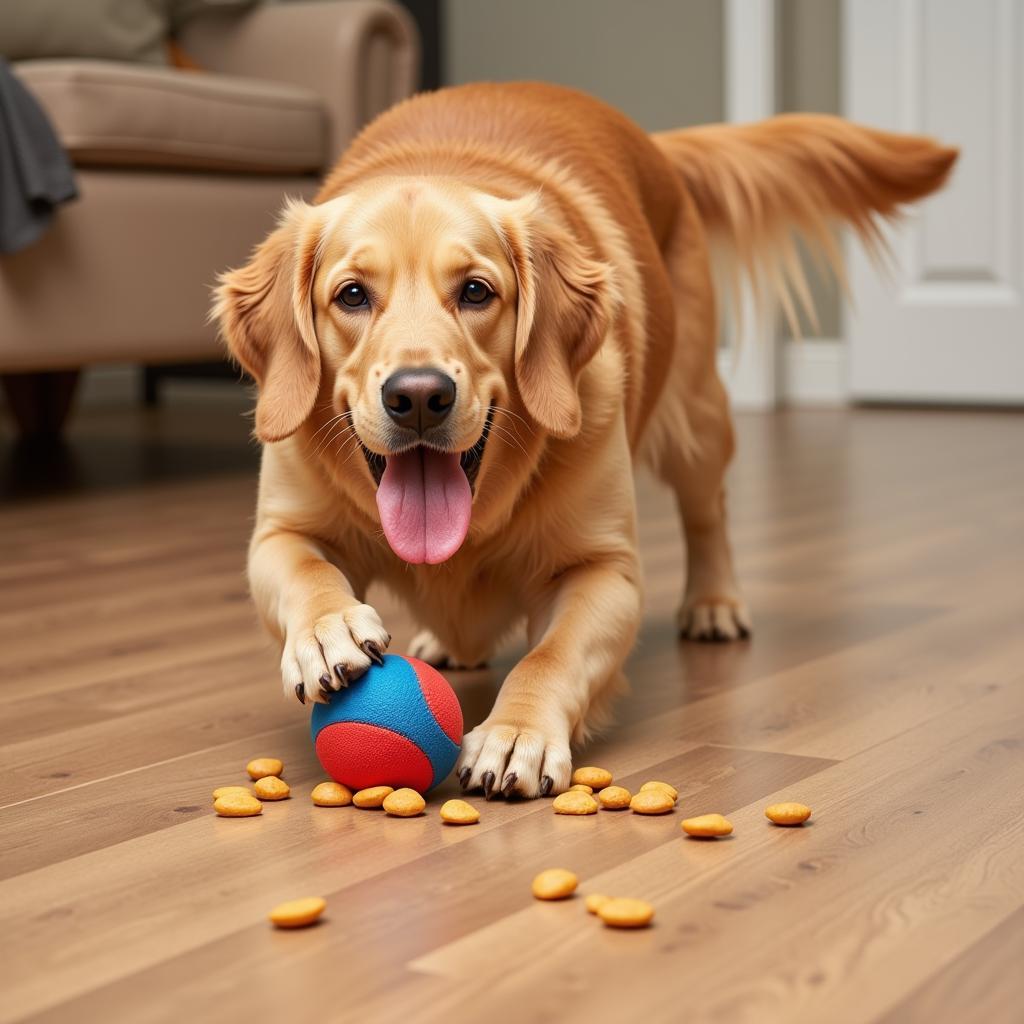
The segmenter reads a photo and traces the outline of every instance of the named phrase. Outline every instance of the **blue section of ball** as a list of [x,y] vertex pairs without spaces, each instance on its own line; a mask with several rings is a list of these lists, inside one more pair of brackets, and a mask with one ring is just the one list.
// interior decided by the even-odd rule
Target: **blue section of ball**
[[422,692],[414,667],[401,656],[384,655],[383,665],[371,665],[366,673],[347,687],[333,694],[328,704],[314,704],[311,717],[311,733],[314,744],[320,731],[328,725],[343,722],[357,722],[386,728],[407,738],[427,756],[433,769],[432,787],[441,782],[453,768],[460,749],[445,733],[436,720]]

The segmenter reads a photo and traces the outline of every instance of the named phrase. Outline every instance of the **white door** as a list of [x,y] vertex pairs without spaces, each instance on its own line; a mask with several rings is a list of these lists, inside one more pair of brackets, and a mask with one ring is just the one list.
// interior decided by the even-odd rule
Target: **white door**
[[851,119],[890,130],[929,134],[962,148],[948,188],[914,209],[903,226],[892,233],[894,269],[890,276],[876,268],[858,247],[850,246],[850,280],[854,303],[847,320],[851,395],[858,399],[1024,404],[1024,4],[1018,0],[844,0],[844,112]]

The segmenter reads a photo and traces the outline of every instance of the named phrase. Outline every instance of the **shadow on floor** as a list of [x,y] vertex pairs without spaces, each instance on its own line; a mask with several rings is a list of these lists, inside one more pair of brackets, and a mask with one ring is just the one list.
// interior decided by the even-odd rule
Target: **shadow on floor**
[[0,439],[0,501],[33,500],[182,480],[191,480],[238,473],[255,474],[259,464],[259,448],[249,437],[249,424],[236,409],[206,408],[186,411],[140,410],[117,415],[83,414],[72,425],[65,438]]

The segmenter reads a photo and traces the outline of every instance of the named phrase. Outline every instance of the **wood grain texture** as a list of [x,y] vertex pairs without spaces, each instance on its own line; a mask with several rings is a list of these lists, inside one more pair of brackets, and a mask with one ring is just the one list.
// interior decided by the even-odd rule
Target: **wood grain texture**
[[[391,820],[374,811],[312,808],[307,793],[321,776],[307,736],[308,711],[280,696],[275,654],[261,637],[244,591],[243,563],[254,494],[253,452],[235,408],[84,415],[48,472],[21,449],[0,450],[0,732],[0,1021],[318,1020],[499,1019],[589,1021],[1013,1021],[1019,1019],[1024,928],[1024,553],[1020,510],[1024,502],[1024,420],[1009,414],[869,410],[743,416],[730,500],[739,565],[756,618],[756,639],[737,646],[679,645],[671,623],[682,586],[683,559],[672,501],[645,478],[637,482],[649,606],[615,727],[577,759],[606,766],[629,788],[659,776],[680,788],[680,807],[663,819],[608,812],[581,819],[554,816],[549,803],[483,803],[479,826],[444,829],[436,809],[456,788],[446,782],[420,819]],[[546,906],[529,898],[532,874],[554,865],[577,871],[582,889],[648,898],[658,909],[653,928],[634,934],[606,930],[575,900]],[[283,757],[294,796],[251,820],[216,819],[209,791],[244,779],[245,761],[264,754]],[[452,674],[469,724],[481,719],[522,643],[519,638],[486,670]],[[316,893],[329,899],[324,923],[301,933],[274,933],[264,916],[277,901]],[[683,838],[678,821],[709,810],[729,814],[735,835],[712,843]],[[775,799],[799,799],[815,809],[810,826],[786,831],[766,823],[762,808]],[[372,593],[401,651],[415,624],[385,593]]]

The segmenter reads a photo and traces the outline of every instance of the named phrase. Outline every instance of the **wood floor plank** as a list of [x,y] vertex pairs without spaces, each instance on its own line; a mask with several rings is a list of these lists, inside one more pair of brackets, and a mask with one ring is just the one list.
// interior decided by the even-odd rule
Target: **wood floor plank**
[[1024,1009],[1024,972],[1020,969],[1024,960],[1024,908],[1019,908],[950,963],[945,963],[922,985],[880,1019],[880,1024],[927,1024],[940,1020],[985,1021],[994,1024],[1016,1024]]
[[[737,828],[732,842],[659,848],[588,880],[585,889],[648,897],[659,909],[658,926],[632,946],[630,938],[587,926],[579,908],[525,906],[520,911],[421,959],[414,967],[448,979],[451,996],[433,1004],[425,1019],[441,1020],[457,998],[470,1001],[484,1017],[512,998],[522,1014],[583,1021],[629,1014],[635,1018],[666,1019],[684,991],[700,995],[687,1004],[687,1019],[753,1021],[872,1021],[934,972],[938,950],[965,949],[1024,905],[1024,807],[1004,797],[1024,785],[1024,714],[1019,677],[959,712],[950,712],[876,749],[823,771],[778,797],[803,799],[815,809],[813,827],[782,831],[765,822],[761,803],[730,815]],[[500,980],[483,967],[492,950],[501,950],[504,972]],[[629,984],[583,984],[606,975],[629,978]],[[923,872],[915,854],[930,850],[930,868]],[[677,985],[658,985],[658,977],[676,971]],[[973,895],[982,878],[987,884],[984,899]]]
[[[102,862],[119,850],[82,857],[0,884],[0,904],[10,903],[22,937],[20,958],[43,957],[53,986],[14,983],[7,997],[22,1015],[48,1005],[55,991],[88,991],[127,976],[117,995],[99,994],[100,1004],[114,1000],[134,1020],[143,1020],[153,983],[146,968],[177,953],[173,979],[160,967],[156,973],[181,996],[194,972],[194,962],[209,958],[208,943],[218,943],[217,959],[227,965],[243,956],[261,974],[275,973],[284,987],[292,968],[269,947],[252,963],[252,931],[266,936],[265,909],[302,885],[324,893],[344,924],[318,944],[316,971],[331,970],[342,950],[366,949],[368,962],[348,952],[345,984],[349,999],[375,993],[384,979],[371,968],[384,952],[396,970],[434,943],[451,940],[520,905],[538,864],[546,864],[552,849],[596,873],[655,847],[678,843],[680,812],[659,819],[609,812],[583,819],[554,816],[549,802],[488,804],[482,806],[483,822],[472,829],[445,829],[434,815],[409,821],[388,820],[373,812],[316,809],[298,801],[264,810],[265,821],[223,822],[206,816],[175,828],[174,847],[188,855],[188,865],[159,858],[150,835],[131,843],[139,852],[119,859],[150,866],[117,878],[103,877]],[[646,765],[645,773],[680,781],[683,797],[729,810],[776,788],[796,783],[826,766],[821,760],[699,746],[666,762]],[[105,949],[101,957],[91,956],[88,973],[73,962],[49,960],[51,923],[25,913],[41,891],[61,893],[68,917],[88,917],[92,938]],[[127,930],[116,904],[147,870],[163,872],[168,891],[147,901],[161,921],[160,935],[147,934],[144,921]],[[501,880],[482,904],[478,887],[462,885],[464,878],[483,877],[495,864],[501,864]],[[67,1012],[82,1015],[96,1012],[92,1001],[75,1002]],[[344,859],[329,856],[329,844],[344,842]],[[624,776],[622,782],[637,789],[647,774]],[[260,887],[248,882],[257,863],[263,863]],[[199,986],[194,993],[197,1007],[212,994]],[[308,1011],[316,1001],[311,993],[303,1002]],[[282,870],[289,863],[300,875]]]
[[[679,644],[672,619],[682,591],[685,559],[672,495],[642,472],[636,482],[647,607],[617,724],[580,757],[609,766],[632,788],[658,774],[680,785],[681,807],[666,820],[608,813],[581,820],[554,817],[548,802],[483,804],[480,826],[444,830],[433,816],[451,781],[432,797],[429,817],[401,822],[366,811],[312,809],[305,796],[319,774],[307,732],[307,711],[280,695],[276,661],[245,595],[244,556],[254,499],[256,456],[237,406],[167,407],[154,411],[85,413],[53,464],[26,461],[0,447],[0,982],[0,1021],[316,1020],[479,1019],[636,1020],[835,1021],[1017,1024],[1024,895],[1022,771],[1024,752],[1024,546],[1021,542],[1024,442],[1021,417],[999,413],[826,409],[744,415],[728,491],[737,563],[756,620],[754,641],[736,645]],[[623,935],[602,928],[579,904],[541,906],[527,895],[533,871],[556,863],[579,870],[584,887],[651,896],[659,913],[649,932]],[[283,755],[296,797],[244,822],[217,820],[208,807],[212,786],[242,780],[243,763],[256,754]],[[524,641],[516,635],[485,671],[453,674],[468,726],[483,718]],[[326,922],[302,934],[274,933],[263,917],[277,899],[317,892],[330,898]],[[679,817],[714,809],[730,814],[735,837],[707,844],[681,838]],[[804,799],[816,810],[811,827],[783,832],[764,822],[763,803],[777,797]],[[416,625],[392,596],[374,587],[370,594],[402,649]]]

